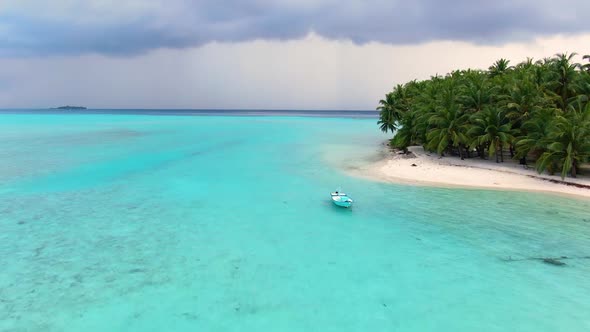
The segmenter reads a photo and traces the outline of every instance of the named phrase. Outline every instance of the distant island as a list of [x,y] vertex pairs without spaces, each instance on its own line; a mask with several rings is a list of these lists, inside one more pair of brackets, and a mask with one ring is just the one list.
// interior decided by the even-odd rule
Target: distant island
[[53,109],[68,110],[85,110],[88,108],[81,106],[72,106],[66,105],[68,106],[61,106]]

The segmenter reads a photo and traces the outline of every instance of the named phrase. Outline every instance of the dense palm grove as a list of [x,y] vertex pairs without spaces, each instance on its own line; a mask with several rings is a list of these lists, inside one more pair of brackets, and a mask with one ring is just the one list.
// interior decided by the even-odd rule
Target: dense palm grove
[[[516,158],[523,164],[534,161],[538,172],[561,173],[562,178],[568,175],[575,177],[579,173],[581,164],[590,160],[590,63],[580,64],[573,61],[575,54],[558,54],[553,57],[538,61],[528,60],[513,66],[505,59],[498,60],[487,70],[465,70],[455,71],[445,76],[436,76],[424,81],[413,81],[397,86],[380,101],[380,118],[378,123],[383,132],[395,132],[390,146],[405,150],[411,145],[422,145],[425,149],[442,155],[453,154],[465,158],[495,158],[496,162],[503,162],[505,157]],[[584,61],[590,60],[590,56],[583,56]]]

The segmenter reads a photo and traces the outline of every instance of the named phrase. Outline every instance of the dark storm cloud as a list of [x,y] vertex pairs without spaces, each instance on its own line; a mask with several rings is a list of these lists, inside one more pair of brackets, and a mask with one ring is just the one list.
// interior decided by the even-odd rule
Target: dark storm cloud
[[204,0],[200,1],[168,0],[137,1],[134,6],[122,6],[115,1],[92,0],[73,5],[71,1],[55,1],[51,7],[35,6],[35,1],[8,1],[8,5],[0,5],[0,56],[80,54],[91,53],[122,55],[132,55],[158,48],[178,48],[198,46],[211,41],[234,42],[258,39],[285,40],[300,38],[313,31],[321,36],[332,39],[349,39],[357,43],[364,43],[373,41],[392,44],[412,44],[437,40],[456,40],[487,44],[493,44],[524,40],[540,36],[559,33],[580,33],[590,31],[586,15],[590,10],[590,2],[585,0],[549,1],[545,0],[481,1],[458,0],[440,1],[431,0],[401,1],[367,0],[363,1],[303,0],[264,1],[260,0],[238,1]]

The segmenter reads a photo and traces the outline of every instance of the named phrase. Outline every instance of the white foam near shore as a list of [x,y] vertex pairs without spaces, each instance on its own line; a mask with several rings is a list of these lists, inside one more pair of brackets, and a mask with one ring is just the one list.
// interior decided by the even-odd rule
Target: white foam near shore
[[590,189],[580,186],[590,186],[590,177],[566,178],[564,182],[558,175],[538,174],[533,167],[526,168],[505,156],[505,163],[497,163],[493,160],[484,160],[477,158],[462,160],[457,157],[440,157],[436,154],[427,152],[421,147],[415,146],[409,148],[410,154],[402,154],[387,150],[384,159],[375,163],[353,169],[354,174],[380,181],[419,185],[426,185],[448,187],[468,187],[503,190],[534,191],[590,198]]

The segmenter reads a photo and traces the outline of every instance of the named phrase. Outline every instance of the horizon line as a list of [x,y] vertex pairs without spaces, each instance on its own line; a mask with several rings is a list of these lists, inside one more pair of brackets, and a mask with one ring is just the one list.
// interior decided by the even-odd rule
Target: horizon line
[[[276,108],[151,108],[147,107],[127,108],[97,107],[87,107],[84,109],[80,109],[75,111],[94,110],[159,110],[182,111],[249,111],[253,112],[282,111],[295,111],[318,112],[378,112],[374,109],[310,109],[288,108],[282,109]],[[68,109],[59,109],[55,107],[0,107],[0,110],[58,110],[65,111]],[[86,107],[84,106],[71,106],[74,107]]]

